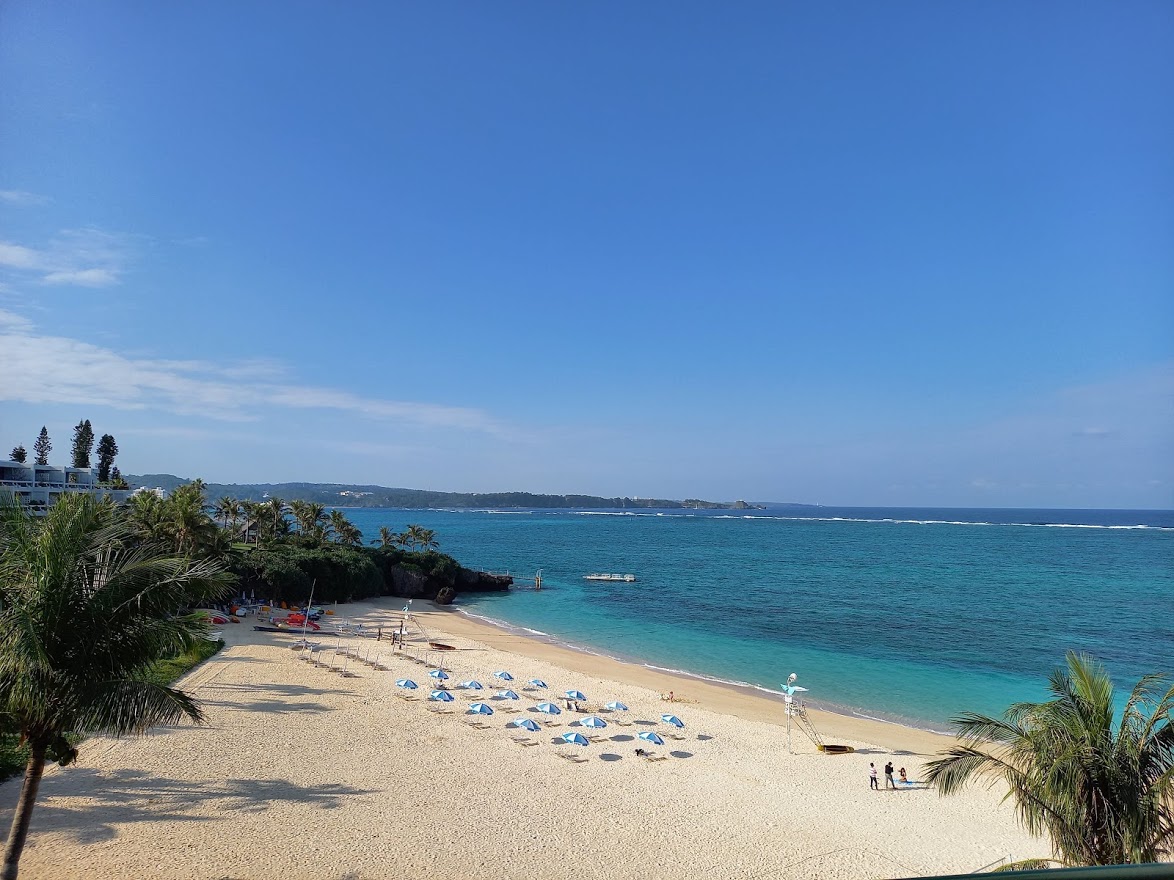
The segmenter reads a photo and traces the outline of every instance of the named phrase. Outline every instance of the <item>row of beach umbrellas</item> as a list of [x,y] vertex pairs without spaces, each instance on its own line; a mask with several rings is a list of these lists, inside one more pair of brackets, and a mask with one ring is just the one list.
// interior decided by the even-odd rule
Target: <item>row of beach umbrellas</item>
[[[579,721],[580,726],[592,729],[602,729],[608,727],[608,722],[596,714]],[[589,740],[579,732],[571,731],[561,735],[560,739],[570,744],[585,746],[589,744]],[[529,717],[509,722],[508,726],[534,732],[542,728]],[[469,707],[469,714],[494,715],[494,709],[486,702],[474,702]],[[533,708],[537,711],[550,716],[561,714],[562,709],[550,702],[540,702]],[[664,745],[663,739],[654,731],[642,731],[636,734],[641,740],[658,745]],[[451,702],[455,699],[450,692],[445,690],[432,690],[428,699],[440,702]],[[661,721],[681,729],[685,726],[679,717],[671,714],[661,714]],[[610,711],[628,711],[629,707],[620,701],[610,701],[603,706]],[[395,685],[408,690],[416,690],[419,686],[412,679],[398,679]],[[438,682],[451,678],[443,669],[433,669],[427,674]],[[565,697],[571,700],[586,701],[586,697],[579,689],[565,691]],[[465,690],[483,690],[484,686],[476,680],[470,680],[460,684]],[[514,700],[520,699],[519,695],[510,689],[503,689],[498,698]],[[504,681],[513,681],[514,677],[508,671],[500,670],[493,673],[494,677]],[[529,679],[529,684],[536,688],[545,689],[549,686],[539,678]]]

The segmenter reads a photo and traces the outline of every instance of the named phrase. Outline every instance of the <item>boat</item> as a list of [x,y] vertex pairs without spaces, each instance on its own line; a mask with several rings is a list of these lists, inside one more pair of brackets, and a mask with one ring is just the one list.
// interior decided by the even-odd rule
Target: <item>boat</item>
[[636,581],[636,577],[632,574],[593,573],[588,575],[584,576],[584,580],[595,581],[618,582],[632,583]]
[[431,641],[428,643],[431,649],[442,651],[449,651],[456,650],[455,646],[454,646],[439,642],[433,642]]

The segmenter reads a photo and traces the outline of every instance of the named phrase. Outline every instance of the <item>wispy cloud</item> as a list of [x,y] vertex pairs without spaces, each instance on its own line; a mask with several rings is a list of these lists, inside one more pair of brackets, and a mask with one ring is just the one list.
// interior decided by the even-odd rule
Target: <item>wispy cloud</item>
[[26,191],[18,190],[0,190],[0,203],[21,207],[43,205],[49,201],[48,197]]
[[33,279],[47,285],[65,285],[97,288],[113,286],[120,282],[129,258],[132,237],[92,228],[62,230],[43,246],[35,247],[12,241],[0,241],[0,269],[6,270],[10,276]]
[[0,399],[38,404],[86,403],[125,409],[154,410],[226,421],[255,421],[264,409],[341,411],[372,419],[437,429],[452,429],[506,436],[516,433],[481,409],[432,403],[369,398],[345,390],[280,381],[281,370],[271,361],[258,362],[250,375],[248,363],[229,365],[136,357],[76,339],[39,334],[28,320],[9,312],[0,312],[0,373],[6,380],[0,386]]

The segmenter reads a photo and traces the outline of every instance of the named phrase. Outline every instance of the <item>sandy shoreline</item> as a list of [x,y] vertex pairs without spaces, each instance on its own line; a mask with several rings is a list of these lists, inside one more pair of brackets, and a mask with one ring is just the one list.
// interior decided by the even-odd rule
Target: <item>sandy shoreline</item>
[[[860,748],[853,756],[824,756],[798,734],[788,755],[777,700],[526,639],[448,610],[418,611],[430,637],[457,648],[443,654],[454,684],[474,677],[487,687],[475,694],[454,689],[456,711],[438,716],[427,709],[428,670],[382,641],[354,636],[323,639],[319,658],[357,673],[352,678],[298,659],[289,636],[256,633],[247,625],[225,627],[226,648],[183,681],[206,706],[209,724],[166,729],[136,740],[84,742],[78,766],[46,773],[21,871],[22,878],[256,878],[513,877],[642,878],[666,876],[880,878],[972,871],[1003,858],[1047,855],[1048,845],[1023,833],[997,792],[979,788],[948,800],[927,789],[873,792],[867,786],[868,763],[892,760],[918,780],[925,754],[937,752],[945,738],[893,725],[829,715],[815,719],[822,733]],[[583,748],[553,742],[584,716],[565,713],[524,747],[512,741],[508,720],[539,715],[528,710],[537,700],[573,687],[585,692],[592,709],[616,698],[631,706],[624,726],[613,712],[599,742]],[[671,731],[659,720],[669,688],[694,701],[671,706],[687,727],[653,751],[665,759],[651,764],[635,755],[640,730]],[[403,600],[381,600],[337,609],[368,627],[392,622]],[[481,730],[469,727],[462,712],[476,696],[498,709]],[[494,670],[509,669],[521,701],[493,699]],[[332,653],[337,644],[384,661],[385,672]],[[1,821],[10,820],[19,785],[12,780],[0,788]],[[394,681],[408,676],[420,683],[417,700],[404,700]],[[532,676],[548,681],[549,691],[526,690]],[[407,650],[424,655],[428,640],[420,637]],[[578,764],[561,759],[562,751],[585,758]]]
[[[571,670],[585,672],[633,684],[663,693],[672,692],[685,703],[690,703],[735,717],[784,725],[783,699],[751,687],[707,680],[686,674],[663,670],[580,650],[514,631],[490,621],[472,617],[455,606],[440,607],[429,604],[412,611],[427,626],[477,640],[503,650],[551,662]],[[949,736],[896,723],[856,717],[840,713],[810,709],[809,714],[817,729],[828,743],[843,740],[863,741],[893,750],[933,755],[955,743]],[[803,735],[795,727],[793,737],[802,739]]]

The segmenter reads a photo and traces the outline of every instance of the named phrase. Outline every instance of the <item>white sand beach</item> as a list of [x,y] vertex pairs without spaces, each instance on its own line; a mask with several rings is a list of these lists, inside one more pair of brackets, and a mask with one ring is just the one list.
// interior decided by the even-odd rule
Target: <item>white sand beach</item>
[[[634,878],[689,876],[752,878],[884,878],[973,871],[1001,858],[1047,856],[1049,845],[1020,829],[999,791],[976,788],[951,799],[920,787],[897,791],[869,791],[868,764],[890,761],[920,780],[925,759],[949,740],[907,728],[824,714],[814,720],[827,739],[857,746],[855,755],[822,755],[797,730],[788,755],[780,703],[768,697],[670,675],[523,638],[447,610],[419,608],[418,617],[431,636],[458,648],[441,655],[451,671],[450,687],[474,678],[487,687],[476,696],[498,709],[479,730],[464,723],[470,694],[456,688],[452,715],[428,711],[429,672],[384,642],[350,635],[341,643],[386,660],[388,672],[349,660],[350,678],[299,659],[289,636],[253,632],[250,622],[223,627],[227,647],[182,682],[206,705],[208,724],[167,729],[139,739],[86,741],[76,766],[46,773],[21,868],[22,878],[262,878],[537,877]],[[585,715],[564,712],[527,747],[514,743],[511,719],[540,716],[527,707],[572,687],[583,691],[592,710],[613,699],[628,704],[628,713],[600,713],[611,724],[586,748],[551,741]],[[336,615],[374,625],[398,619],[402,599],[339,606]],[[681,717],[686,727],[660,748],[635,739],[639,730],[674,731],[658,719],[667,710]],[[511,672],[520,702],[491,699],[501,669]],[[10,821],[20,782],[12,779],[0,789],[4,821]],[[401,699],[393,682],[405,676],[421,684],[414,701]],[[666,759],[652,763],[634,755],[640,745]],[[523,690],[535,676],[550,684],[549,691]],[[659,697],[671,688],[685,700],[671,706]],[[327,661],[337,640],[321,638]],[[571,752],[587,760],[573,764],[558,755]]]

